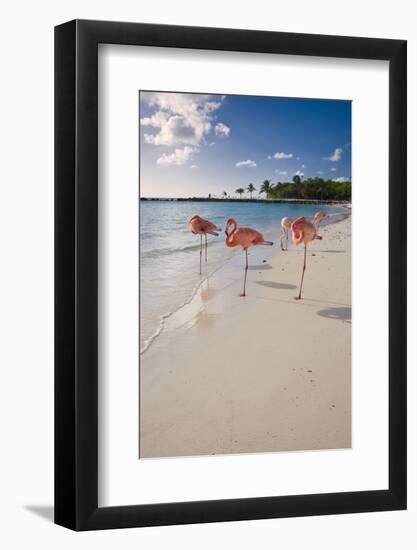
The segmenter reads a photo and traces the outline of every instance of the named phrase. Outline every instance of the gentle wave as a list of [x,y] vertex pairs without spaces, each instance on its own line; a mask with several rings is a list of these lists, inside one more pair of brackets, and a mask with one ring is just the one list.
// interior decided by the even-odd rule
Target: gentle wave
[[230,256],[223,264],[219,266],[200,280],[196,287],[193,290],[190,297],[173,310],[168,312],[164,314],[159,317],[159,324],[157,328],[153,334],[145,340],[143,345],[140,350],[140,355],[147,351],[155,340],[162,332],[165,326],[165,321],[173,315],[191,303],[195,297],[197,293],[204,283],[217,272],[223,268],[232,258],[234,256]]
[[[200,249],[200,241],[198,244],[188,245],[182,247],[170,248],[168,247],[156,249],[158,248],[146,251],[141,250],[141,257],[146,258],[154,258],[160,256],[168,255],[173,254],[180,252],[188,252],[198,250]],[[209,248],[211,244],[209,240],[207,244]],[[205,248],[205,244],[203,240],[203,245]]]

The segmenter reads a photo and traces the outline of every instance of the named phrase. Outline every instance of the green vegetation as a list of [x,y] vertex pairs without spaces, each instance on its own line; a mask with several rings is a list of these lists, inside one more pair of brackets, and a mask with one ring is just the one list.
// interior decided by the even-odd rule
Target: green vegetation
[[271,180],[264,180],[262,184],[260,189],[259,194],[265,193],[266,197],[268,197],[269,193],[272,191],[273,185],[270,181]]
[[265,192],[268,199],[298,199],[321,200],[351,200],[351,181],[343,181],[325,180],[321,178],[309,178],[302,181],[300,177],[296,174],[291,182],[279,182],[265,190],[260,192]]

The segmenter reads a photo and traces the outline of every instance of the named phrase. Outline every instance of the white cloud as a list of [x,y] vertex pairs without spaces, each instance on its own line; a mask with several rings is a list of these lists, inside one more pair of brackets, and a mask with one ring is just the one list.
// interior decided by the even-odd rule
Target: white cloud
[[301,165],[301,169],[303,169],[307,168],[307,166],[303,164]]
[[277,170],[275,170],[276,173],[280,175],[287,175],[288,173],[287,171]]
[[323,173],[323,171],[322,170],[318,170],[317,173],[317,174],[322,175]]
[[[197,117],[193,118],[188,118],[181,115],[174,115],[169,117],[161,124],[159,132],[155,134],[144,133],[145,142],[149,144],[158,145],[173,146],[185,144],[190,145],[198,145],[202,140],[205,134],[209,132],[211,127],[211,123]],[[158,117],[162,120],[164,116]],[[158,112],[156,116],[161,115]]]
[[169,117],[168,114],[161,111],[158,111],[151,116],[149,117],[144,117],[140,119],[141,124],[144,126],[149,126],[153,127],[158,128],[162,127],[167,121]]
[[229,127],[222,123],[217,123],[215,126],[214,130],[216,135],[223,137],[228,137],[230,133],[230,127]]
[[[166,93],[142,92],[140,98],[145,104],[156,109],[151,116],[141,118],[141,124],[159,130],[154,133],[145,133],[144,138],[146,143],[154,145],[176,147],[185,145],[192,146],[200,145],[213,128],[213,113],[221,107],[223,99],[215,100],[215,96],[199,94]],[[161,159],[170,156],[166,155]]]
[[203,110],[205,113],[206,114],[210,113],[220,108],[221,104],[221,100],[220,102],[216,102],[210,101],[204,104]]
[[174,153],[170,154],[165,153],[157,159],[157,164],[165,166],[170,165],[176,165],[178,166],[186,164],[192,157],[195,152],[197,152],[197,149],[189,146],[185,146],[184,148],[180,149],[175,149]]
[[324,157],[324,161],[325,160],[333,162],[336,162],[340,160],[342,156],[342,148],[336,148],[333,153],[329,156],[328,157]]
[[222,99],[219,101],[213,101],[213,96],[204,94],[180,93],[156,92],[141,92],[140,99],[150,106],[156,107],[160,110],[168,112],[186,115],[191,115],[195,114],[196,110],[207,114],[216,110],[221,107]]
[[198,171],[199,167],[198,166],[193,164],[194,165],[189,166],[191,167],[189,168],[194,170],[197,169]]
[[247,159],[249,160],[240,161],[236,163],[236,167],[241,168],[239,167],[243,167],[256,168],[257,164],[252,160]]
[[333,178],[333,181],[340,182],[345,182],[350,181],[350,178],[344,177],[336,177],[338,178]]
[[300,177],[304,177],[304,175],[305,175],[303,171],[299,170],[298,170],[293,174]]
[[273,158],[278,160],[289,159],[293,158],[293,154],[291,153],[279,152],[277,152],[273,154]]
[[296,159],[298,162],[300,159],[300,157],[297,156]]
[[336,167],[332,167],[331,170],[333,172],[337,171],[337,168]]

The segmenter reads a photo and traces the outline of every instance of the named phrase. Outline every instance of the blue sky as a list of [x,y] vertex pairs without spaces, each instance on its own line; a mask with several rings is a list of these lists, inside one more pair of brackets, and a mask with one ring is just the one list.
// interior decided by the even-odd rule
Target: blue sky
[[148,92],[140,92],[140,185],[141,197],[161,197],[218,196],[224,191],[235,197],[235,189],[253,183],[258,191],[263,180],[268,179],[274,183],[278,181],[290,181],[296,173],[305,178],[318,176],[328,179],[351,179],[351,101],[277,98],[265,97]]

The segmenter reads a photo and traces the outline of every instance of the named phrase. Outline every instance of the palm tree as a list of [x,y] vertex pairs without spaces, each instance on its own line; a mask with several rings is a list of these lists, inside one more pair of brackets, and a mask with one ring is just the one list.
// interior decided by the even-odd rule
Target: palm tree
[[243,194],[245,190],[243,188],[239,188],[235,191],[238,195],[239,193],[240,198],[242,198],[242,194]]
[[269,194],[270,193],[272,189],[272,185],[270,181],[271,180],[265,180],[263,181],[259,194],[265,193],[266,194],[266,198],[268,198]]
[[225,190],[222,194],[224,197],[225,198],[227,198],[227,193]]
[[297,174],[293,176],[292,180],[294,184],[301,184],[302,182],[300,175]]
[[250,199],[252,199],[252,195],[253,191],[257,190],[256,189],[253,185],[254,184],[250,183],[247,188],[247,190],[250,194]]

